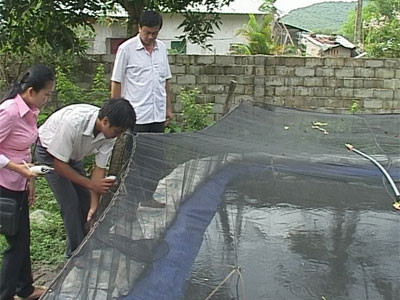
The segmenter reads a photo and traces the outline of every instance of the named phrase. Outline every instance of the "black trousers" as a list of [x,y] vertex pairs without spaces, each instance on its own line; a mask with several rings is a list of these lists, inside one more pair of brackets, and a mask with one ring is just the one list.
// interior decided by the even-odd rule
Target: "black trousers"
[[[87,233],[86,220],[88,212],[90,208],[90,191],[83,187],[74,183],[68,179],[59,175],[54,170],[44,175],[60,207],[60,210],[67,236],[67,243],[66,256],[70,257],[83,240]],[[53,158],[47,151],[38,141],[36,145],[35,152],[34,154],[39,164],[44,164],[49,166],[53,166]],[[69,164],[72,168],[80,174],[86,176],[84,166],[82,161],[70,161]]]
[[22,208],[20,216],[19,229],[16,235],[12,236],[5,236],[9,246],[3,253],[3,257],[0,275],[0,300],[13,300],[15,294],[21,297],[28,297],[34,291],[30,255],[30,226],[29,219],[28,196],[28,191],[13,191],[0,186],[0,195],[14,199],[22,205]]
[[[159,161],[164,159],[164,153],[162,145],[154,145],[150,143],[141,143],[136,145],[134,156],[137,169],[141,180],[139,185],[141,189],[141,201],[148,201],[152,199],[154,191],[157,189],[158,181],[163,177],[163,171],[160,167]],[[133,129],[134,133],[164,133],[164,122],[157,122],[159,123],[140,124],[136,124]]]

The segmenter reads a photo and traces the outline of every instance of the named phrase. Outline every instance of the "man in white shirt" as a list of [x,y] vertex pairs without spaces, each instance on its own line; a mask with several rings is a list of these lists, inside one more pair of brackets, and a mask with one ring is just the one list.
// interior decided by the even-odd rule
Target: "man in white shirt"
[[[110,189],[114,180],[104,178],[106,173],[106,168],[115,142],[115,138],[120,135],[135,124],[135,111],[126,99],[119,99],[107,100],[102,108],[87,104],[77,104],[67,106],[53,113],[39,129],[39,138],[35,151],[35,155],[38,163],[54,167],[55,171],[47,173],[46,178],[60,206],[61,213],[68,238],[66,255],[71,256],[73,251],[78,247],[86,234],[85,224],[91,219],[97,208],[100,196]],[[91,179],[87,178],[82,159],[91,154],[95,154],[95,167],[92,172]]]
[[[120,45],[117,52],[111,79],[111,98],[123,97],[129,101],[135,110],[137,118],[133,131],[139,133],[163,133],[165,128],[173,117],[170,98],[169,83],[171,73],[168,61],[168,53],[165,44],[156,38],[162,27],[162,18],[160,14],[154,11],[144,11],[141,16],[139,22],[139,34]],[[142,149],[139,144],[136,149],[135,159],[142,181],[141,186],[144,193],[141,205],[156,208],[161,208],[165,205],[155,201],[152,196],[156,188],[158,180],[162,175],[158,166],[148,162],[145,167],[141,164],[146,162],[146,157],[152,156],[163,159],[162,149]]]
[[146,11],[140,16],[139,27],[139,34],[123,43],[119,46],[115,60],[111,81],[111,98],[117,98],[122,97],[128,100],[134,108],[137,116],[136,126],[137,132],[164,132],[164,128],[172,117],[172,110],[170,100],[169,84],[168,81],[171,77],[171,73],[168,61],[168,54],[167,49],[164,43],[157,39],[158,34],[162,26],[162,18],[159,13],[152,11]]

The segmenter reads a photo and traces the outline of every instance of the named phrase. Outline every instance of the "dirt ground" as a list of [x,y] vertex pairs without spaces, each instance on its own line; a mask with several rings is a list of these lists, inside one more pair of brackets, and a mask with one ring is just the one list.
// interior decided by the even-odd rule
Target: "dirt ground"
[[61,262],[60,264],[55,266],[53,265],[34,266],[33,269],[34,286],[44,286],[48,287],[51,283],[56,277],[60,270],[62,269],[63,265]]

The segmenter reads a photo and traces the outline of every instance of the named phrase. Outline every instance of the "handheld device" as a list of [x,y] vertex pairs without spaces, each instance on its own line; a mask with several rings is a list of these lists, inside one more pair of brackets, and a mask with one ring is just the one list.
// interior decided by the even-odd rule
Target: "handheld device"
[[43,165],[39,165],[37,166],[33,166],[28,168],[32,171],[31,172],[41,175],[44,175],[53,170],[54,170],[54,168],[47,166]]
[[116,180],[116,176],[112,175],[105,177],[105,179]]

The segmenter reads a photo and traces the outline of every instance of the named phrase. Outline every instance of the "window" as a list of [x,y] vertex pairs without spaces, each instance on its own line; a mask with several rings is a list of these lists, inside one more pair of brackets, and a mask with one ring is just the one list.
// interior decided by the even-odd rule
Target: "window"
[[178,54],[182,54],[186,53],[187,49],[186,48],[186,42],[184,41],[171,41],[171,47],[172,51],[170,51]]

